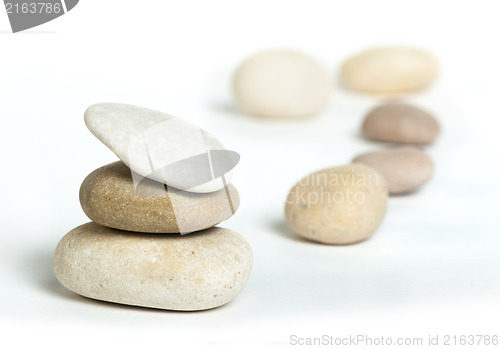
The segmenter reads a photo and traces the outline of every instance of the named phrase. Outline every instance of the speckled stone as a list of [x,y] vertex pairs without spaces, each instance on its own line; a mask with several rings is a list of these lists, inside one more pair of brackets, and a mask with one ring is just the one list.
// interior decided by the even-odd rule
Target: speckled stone
[[439,71],[439,65],[435,57],[428,52],[419,48],[394,46],[388,46],[374,48],[360,53],[350,58],[343,63],[341,67],[341,75],[343,83],[349,89],[361,92],[391,94],[407,93],[425,88],[433,82],[437,76]]
[[387,142],[414,144],[427,144],[433,142],[438,136],[440,131],[440,127],[435,117],[428,112],[420,108],[407,104],[399,102],[392,102],[375,107],[369,112],[365,118],[362,127],[362,131],[365,137],[372,140]]
[[249,114],[269,118],[291,118],[311,116],[320,113],[327,105],[333,92],[333,81],[327,70],[312,58],[300,52],[286,49],[275,49],[258,53],[244,61],[235,73],[233,88],[236,101],[241,110]]
[[243,289],[250,275],[253,259],[251,248],[244,238],[231,230],[216,227],[206,231],[185,235],[160,235],[131,233],[104,227],[93,223],[87,223],[72,230],[58,243],[53,260],[55,276],[66,288],[85,297],[122,304],[164,309],[190,311],[214,308],[230,302]]
[[425,152],[414,146],[405,146],[379,151],[374,151],[359,155],[352,160],[356,163],[362,163],[375,169],[385,178],[388,188],[390,194],[399,194],[408,193],[416,190],[429,181],[432,176],[434,168],[433,161]]
[[285,214],[286,222],[290,229],[303,238],[327,244],[349,244],[362,241],[370,237],[380,225],[386,212],[388,192],[385,182],[379,173],[367,166],[360,164],[352,164],[346,166],[330,168],[313,173],[299,181],[290,191],[285,206]]
[[239,194],[235,187],[230,184],[224,189],[214,192],[201,194],[185,192],[172,188],[166,189],[163,184],[135,174],[121,162],[115,162],[102,167],[89,174],[82,184],[80,190],[80,202],[84,212],[94,222],[108,227],[130,231],[152,233],[184,233],[207,229],[231,217],[239,206]]

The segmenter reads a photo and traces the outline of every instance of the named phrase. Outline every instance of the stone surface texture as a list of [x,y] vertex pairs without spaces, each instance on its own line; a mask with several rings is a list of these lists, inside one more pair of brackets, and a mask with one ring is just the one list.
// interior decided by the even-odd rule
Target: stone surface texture
[[251,248],[243,237],[232,231],[222,228],[215,228],[202,232],[185,235],[162,235],[130,233],[108,228],[92,223],[87,223],[72,230],[60,241],[56,249],[53,260],[56,277],[68,289],[86,297],[111,302],[145,307],[187,311],[202,310],[218,307],[231,301],[243,289],[250,275],[253,260]]
[[303,238],[326,244],[349,244],[362,241],[370,237],[380,225],[386,212],[388,191],[385,182],[381,175],[371,168],[361,164],[353,164],[345,166],[330,168],[315,172],[299,181],[290,191],[285,206],[286,223],[293,231]]
[[115,162],[102,167],[94,171],[85,178],[80,189],[80,202],[84,212],[94,222],[108,227],[130,231],[150,233],[184,233],[207,229],[231,217],[239,206],[239,193],[231,183],[226,188],[210,193],[192,193],[178,190],[174,188],[165,188],[164,184],[139,176],[135,176],[127,166],[121,162]]

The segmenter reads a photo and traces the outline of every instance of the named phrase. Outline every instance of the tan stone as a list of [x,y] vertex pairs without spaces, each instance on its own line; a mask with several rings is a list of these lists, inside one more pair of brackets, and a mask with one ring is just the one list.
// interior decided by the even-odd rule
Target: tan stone
[[233,87],[237,104],[244,112],[262,117],[287,118],[310,116],[320,113],[328,104],[333,90],[333,81],[327,70],[316,61],[307,55],[292,50],[276,49],[258,53],[243,62],[235,74]]
[[390,194],[399,194],[411,192],[418,189],[424,184],[429,181],[432,176],[434,168],[433,161],[425,152],[414,146],[406,146],[396,148],[378,151],[374,151],[359,155],[354,158],[353,162],[358,163],[362,163],[375,169],[385,178],[388,188]]
[[[192,193],[170,188],[166,189],[163,184],[134,174],[133,179],[130,169],[121,162],[115,162],[100,168],[89,174],[82,184],[80,190],[80,203],[87,216],[94,222],[108,227],[130,231],[152,233],[184,233],[207,229],[231,217],[238,208],[239,204],[239,195],[235,187],[230,184],[224,189],[209,193]],[[139,179],[134,183],[134,177]]]
[[362,126],[362,131],[365,137],[372,140],[387,142],[415,144],[425,144],[433,142],[440,132],[440,127],[435,117],[428,112],[420,108],[404,103],[394,102],[378,106],[371,110],[366,116]]
[[348,244],[362,241],[370,237],[381,224],[387,208],[387,188],[384,180],[379,173],[367,166],[360,164],[353,164],[345,166],[330,168],[315,172],[299,181],[290,191],[285,206],[286,223],[295,233],[307,239],[327,244]]
[[432,83],[437,76],[439,71],[439,65],[435,57],[428,52],[419,48],[392,46],[374,48],[360,53],[350,58],[343,63],[341,67],[341,75],[343,84],[348,88],[356,91],[372,93],[403,93],[423,89]]
[[183,235],[166,235],[133,233],[108,228],[92,223],[87,223],[74,229],[61,239],[57,247],[53,259],[55,276],[67,289],[86,297],[111,302],[145,307],[187,311],[208,309],[220,306],[232,300],[242,290],[250,275],[253,259],[250,246],[242,236],[230,230],[222,228],[213,228],[206,231]]

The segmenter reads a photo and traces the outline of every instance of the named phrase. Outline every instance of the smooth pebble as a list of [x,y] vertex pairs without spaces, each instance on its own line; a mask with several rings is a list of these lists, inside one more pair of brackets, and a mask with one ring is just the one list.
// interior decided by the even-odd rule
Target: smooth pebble
[[313,59],[306,55],[296,51],[279,49],[261,52],[251,57],[241,64],[234,77],[234,92],[237,104],[246,113],[262,117],[291,118],[315,115],[321,112],[326,106],[332,94],[333,81],[326,69]]
[[330,168],[315,172],[299,181],[291,190],[286,200],[285,209],[286,222],[289,228],[303,238],[327,244],[349,244],[359,242],[367,239],[374,233],[381,223],[386,212],[388,192],[385,182],[379,173],[367,166],[360,164],[353,164],[345,166]]
[[376,107],[369,112],[365,118],[362,127],[362,131],[365,137],[371,140],[386,142],[414,144],[427,144],[433,142],[440,132],[440,126],[435,117],[428,112],[420,108],[408,104],[397,102],[380,105]]
[[425,88],[433,82],[437,76],[439,71],[439,66],[435,57],[427,51],[418,48],[408,47],[389,46],[374,48],[360,53],[350,58],[343,63],[341,67],[341,77],[344,85],[348,88],[359,92],[396,94],[410,92]]
[[[184,233],[207,229],[231,217],[239,207],[239,193],[231,183],[225,188],[215,192],[207,193],[191,193],[172,188],[166,188],[164,184],[135,174],[121,162],[115,162],[102,167],[94,171],[85,178],[80,189],[80,202],[84,212],[94,222],[108,227],[136,232],[155,233]],[[134,179],[141,180],[134,183]]]
[[387,185],[390,194],[399,194],[408,193],[416,190],[429,181],[432,176],[434,169],[433,161],[425,152],[414,146],[404,146],[395,148],[370,152],[359,155],[353,159],[353,162],[367,165],[375,169],[385,178]]
[[221,142],[204,130],[176,117],[157,111],[132,105],[112,103],[104,103],[91,106],[85,111],[85,122],[89,130],[103,143],[118,156],[118,158],[139,175],[144,176],[182,190],[193,192],[213,192],[221,189],[230,182],[232,171],[239,159],[239,154],[227,150]]
[[160,235],[131,233],[104,227],[93,223],[88,223],[74,229],[64,236],[56,248],[53,260],[55,274],[58,280],[68,289],[88,298],[123,304],[163,309],[189,311],[209,309],[228,303],[243,289],[250,275],[253,259],[251,248],[244,238],[231,230],[216,227],[203,232],[184,235]]

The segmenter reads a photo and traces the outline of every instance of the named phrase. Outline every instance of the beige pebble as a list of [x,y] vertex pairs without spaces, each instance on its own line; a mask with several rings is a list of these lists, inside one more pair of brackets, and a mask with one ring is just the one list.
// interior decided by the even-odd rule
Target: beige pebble
[[241,110],[249,114],[265,117],[290,118],[315,115],[321,112],[326,106],[331,96],[333,84],[332,78],[326,69],[313,59],[306,55],[292,50],[276,50],[263,51],[251,57],[241,64],[235,75],[233,84],[236,101]]
[[428,112],[420,108],[407,104],[406,103],[389,103],[375,107],[366,116],[362,126],[362,130],[365,137],[372,140],[387,142],[415,144],[425,144],[433,142],[440,132],[440,127],[435,117]]
[[355,55],[344,62],[341,67],[341,75],[343,83],[349,89],[361,92],[376,93],[401,93],[410,92],[422,89],[431,84],[437,76],[439,71],[439,65],[435,57],[428,52],[419,48],[392,46],[374,48]]
[[57,246],[53,260],[55,274],[57,278],[66,288],[85,297],[117,303],[154,308],[190,311],[214,308],[229,302],[243,289],[249,277],[253,261],[251,248],[244,238],[231,230],[216,227],[203,232],[199,232],[186,235],[160,235],[132,233],[108,228],[92,223],[88,223],[74,229],[64,236]]
[[424,184],[429,181],[432,176],[434,167],[432,159],[423,151],[416,147],[412,146],[404,146],[391,149],[369,152],[358,156],[353,159],[353,162],[367,165],[378,171],[385,179],[390,194],[399,194],[408,193],[418,189]]
[[299,181],[290,191],[285,206],[286,223],[293,231],[303,238],[327,244],[349,244],[362,241],[370,237],[380,225],[386,212],[388,191],[385,182],[379,173],[367,166],[360,164],[353,164],[345,166],[330,168],[315,172]]
[[192,193],[170,188],[166,189],[163,183],[157,182],[132,173],[130,169],[121,162],[115,162],[100,168],[89,174],[82,184],[80,190],[80,202],[84,212],[94,222],[108,227],[130,231],[152,233],[184,233],[207,229],[231,217],[238,208],[239,204],[239,194],[235,187],[230,184],[224,189],[209,193]]

